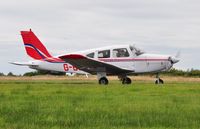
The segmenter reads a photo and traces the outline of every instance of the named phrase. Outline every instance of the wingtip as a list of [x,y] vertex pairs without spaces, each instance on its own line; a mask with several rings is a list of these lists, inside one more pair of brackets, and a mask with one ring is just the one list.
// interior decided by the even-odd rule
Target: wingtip
[[10,64],[15,64],[15,62],[7,62]]

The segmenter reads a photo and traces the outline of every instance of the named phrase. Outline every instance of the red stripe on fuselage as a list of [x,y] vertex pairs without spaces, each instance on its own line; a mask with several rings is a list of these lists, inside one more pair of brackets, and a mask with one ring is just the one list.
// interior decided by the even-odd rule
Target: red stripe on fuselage
[[103,58],[105,59],[101,58],[103,59],[99,59],[100,61],[109,62],[124,62],[137,61],[168,61],[168,59],[158,59],[148,58],[150,59],[146,58],[148,59],[142,58],[136,58],[122,59],[110,58],[112,59],[108,58],[110,59]]

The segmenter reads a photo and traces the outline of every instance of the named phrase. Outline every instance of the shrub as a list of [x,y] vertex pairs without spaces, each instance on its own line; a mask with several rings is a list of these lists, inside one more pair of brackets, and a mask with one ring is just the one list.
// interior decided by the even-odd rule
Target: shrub
[[10,72],[6,75],[9,76],[17,76],[15,75],[11,72]]
[[47,71],[43,71],[39,70],[41,71],[28,72],[22,75],[25,76],[30,76],[43,75],[64,75],[67,73],[63,72],[57,72]]
[[0,73],[0,76],[5,76],[4,73]]

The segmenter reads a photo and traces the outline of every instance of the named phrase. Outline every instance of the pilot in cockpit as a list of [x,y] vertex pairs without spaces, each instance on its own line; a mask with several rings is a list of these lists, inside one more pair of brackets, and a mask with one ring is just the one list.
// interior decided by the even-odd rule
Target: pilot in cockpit
[[114,57],[128,57],[129,55],[127,49],[123,48],[118,48],[120,49],[114,49],[113,52]]

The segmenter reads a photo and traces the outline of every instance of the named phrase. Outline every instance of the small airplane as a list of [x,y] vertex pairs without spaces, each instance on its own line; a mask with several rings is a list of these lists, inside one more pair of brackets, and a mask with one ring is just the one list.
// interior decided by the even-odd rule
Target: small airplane
[[98,79],[99,84],[106,85],[110,82],[108,80],[106,75],[117,75],[122,82],[122,84],[131,84],[132,82],[128,75],[131,75],[145,73],[156,73],[156,79],[155,84],[163,84],[164,82],[159,76],[160,72],[169,70],[175,63],[180,62],[177,56],[164,55],[152,54],[146,53],[133,45],[118,45],[99,48],[82,51],[52,57],[42,43],[31,30],[29,31],[21,31],[22,38],[24,43],[27,54],[36,61],[31,61],[27,63],[14,62],[11,64],[19,65],[28,66],[33,69],[42,70],[46,70],[62,72],[84,74],[96,74]]

